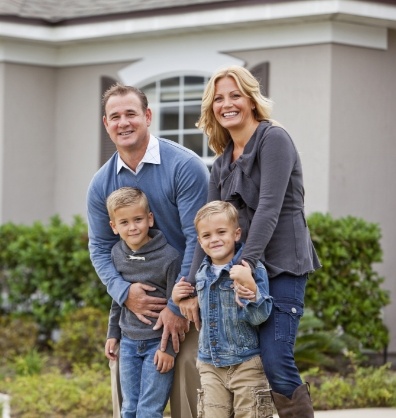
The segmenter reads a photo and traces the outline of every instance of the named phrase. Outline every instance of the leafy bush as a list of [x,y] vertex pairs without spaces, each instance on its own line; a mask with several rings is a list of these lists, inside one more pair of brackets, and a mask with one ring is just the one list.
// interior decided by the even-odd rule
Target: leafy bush
[[314,213],[308,218],[308,222],[315,247],[323,267],[311,275],[306,290],[306,306],[312,309],[317,317],[323,321],[327,330],[339,329],[360,341],[363,348],[379,351],[385,348],[389,342],[389,333],[383,322],[382,310],[390,301],[389,292],[380,287],[384,280],[373,268],[373,264],[382,261],[382,251],[380,245],[381,232],[379,226],[351,216],[334,220],[329,214]]
[[[62,223],[58,216],[54,216],[47,227],[38,222],[31,226],[17,225],[10,223],[0,226],[0,291],[7,296],[1,300],[0,312],[10,315],[29,315],[32,319],[32,336],[25,329],[24,334],[8,332],[9,325],[0,328],[0,349],[3,340],[7,342],[4,353],[9,352],[6,356],[26,353],[34,347],[37,334],[33,324],[38,324],[46,340],[50,338],[51,332],[71,313],[82,307],[95,307],[107,314],[111,299],[94,271],[89,256],[88,247],[87,224],[77,216],[71,226]],[[311,275],[306,292],[306,307],[311,308],[317,318],[316,325],[311,325],[300,333],[298,344],[300,344],[299,353],[304,368],[321,361],[329,365],[334,352],[340,350],[341,343],[352,349],[345,337],[349,336],[361,342],[361,348],[376,350],[381,350],[388,344],[389,336],[382,320],[382,310],[389,302],[389,293],[380,288],[383,280],[373,269],[373,264],[381,261],[380,234],[379,226],[354,217],[334,219],[327,215],[315,213],[308,218],[313,240],[324,267]],[[82,337],[84,330],[74,330],[80,337],[68,336],[65,326],[62,333],[69,342],[71,354],[66,356],[67,344],[58,345],[58,352],[63,351],[62,358],[73,364],[75,353],[83,351],[88,339]],[[106,332],[99,335],[101,353]],[[78,325],[70,322],[69,327]]]
[[300,371],[303,371],[314,367],[318,367],[333,371],[342,369],[350,361],[342,354],[348,350],[359,353],[358,342],[345,334],[339,334],[334,330],[325,330],[323,321],[315,316],[312,309],[305,309],[304,316],[301,318],[294,352],[296,363]]
[[2,354],[0,363],[5,363],[19,355],[25,355],[35,348],[38,336],[38,325],[30,318],[25,317],[13,318],[9,316],[0,316],[0,351]]
[[0,226],[0,284],[2,293],[8,295],[2,302],[1,308],[2,312],[21,312],[31,315],[40,326],[41,330],[48,338],[63,316],[81,306],[88,305],[108,310],[111,299],[107,294],[105,287],[98,278],[91,263],[87,247],[88,243],[87,226],[81,217],[76,216],[71,226],[62,223],[58,216],[54,216],[47,227],[38,221],[29,227],[10,223]]
[[339,373],[335,374],[330,374],[319,370],[318,368],[310,370],[302,374],[304,380],[310,382],[310,390],[313,403],[315,410],[343,409],[379,407],[396,407],[396,373],[390,370],[390,363],[377,368],[373,367],[364,368],[356,366],[345,375]]
[[33,349],[24,355],[18,355],[12,359],[12,368],[15,369],[16,374],[22,376],[32,375],[36,374],[40,374],[44,368],[47,358],[44,354],[39,353],[37,349]]
[[104,348],[107,332],[108,314],[104,314],[100,309],[89,307],[78,309],[67,316],[60,324],[60,339],[56,342],[52,344],[54,349],[53,355],[59,359],[63,366],[69,369],[76,364],[80,364],[91,365],[95,363],[101,364],[108,369],[108,362],[104,354]]
[[109,374],[97,368],[82,368],[76,367],[72,375],[63,375],[56,368],[41,375],[32,375],[20,376],[0,382],[0,392],[6,392],[11,395],[11,409],[13,417],[34,418],[54,418],[58,417],[67,418],[110,418],[112,414],[111,391]]

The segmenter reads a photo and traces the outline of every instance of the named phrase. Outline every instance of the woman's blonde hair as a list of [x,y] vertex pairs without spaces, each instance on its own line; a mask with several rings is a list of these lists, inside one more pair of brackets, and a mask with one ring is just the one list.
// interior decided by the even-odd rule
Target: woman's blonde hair
[[201,106],[201,114],[196,126],[204,131],[208,138],[208,146],[218,155],[222,154],[226,146],[230,140],[230,135],[227,129],[223,128],[216,120],[212,109],[215,93],[215,88],[217,81],[225,77],[232,77],[235,81],[239,89],[243,95],[251,100],[255,107],[253,111],[255,119],[258,121],[270,120],[270,116],[272,111],[272,101],[261,94],[260,89],[260,85],[258,81],[246,68],[239,66],[231,66],[218,70],[209,80],[204,91]]

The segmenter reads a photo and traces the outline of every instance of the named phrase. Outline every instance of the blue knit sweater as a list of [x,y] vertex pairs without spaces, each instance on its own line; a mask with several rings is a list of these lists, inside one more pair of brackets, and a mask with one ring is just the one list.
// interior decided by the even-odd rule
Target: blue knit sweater
[[[207,167],[196,154],[174,142],[159,137],[159,143],[161,160],[160,164],[146,163],[136,176],[124,167],[117,173],[117,152],[104,164],[94,176],[89,186],[87,198],[87,213],[89,232],[89,247],[92,263],[101,281],[106,285],[108,293],[121,307],[127,298],[130,282],[125,281],[115,268],[111,259],[111,250],[113,246],[119,239],[113,232],[109,224],[109,218],[106,207],[106,199],[110,193],[121,187],[136,187],[140,189],[147,195],[151,210],[154,215],[154,227],[162,231],[170,245],[180,252],[183,256],[181,271],[179,277],[188,275],[196,242],[196,234],[193,222],[196,213],[206,202],[207,197],[209,173]],[[174,306],[170,308],[175,311]]]

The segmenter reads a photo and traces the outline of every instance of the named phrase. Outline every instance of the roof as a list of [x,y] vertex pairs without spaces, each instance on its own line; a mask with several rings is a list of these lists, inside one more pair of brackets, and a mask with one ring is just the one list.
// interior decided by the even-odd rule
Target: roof
[[[57,25],[65,23],[78,23],[82,20],[107,20],[119,17],[128,17],[138,14],[159,14],[179,11],[182,12],[188,10],[216,9],[216,8],[241,6],[270,3],[294,3],[299,0],[2,0],[0,4],[0,20],[8,20],[37,21],[42,24]],[[370,3],[379,3],[396,5],[396,0],[377,0]],[[361,2],[370,2],[370,0],[361,0]]]
[[[304,24],[308,22],[329,22],[354,25],[354,32],[359,32],[355,37],[354,43],[361,44],[368,36],[378,47],[378,40],[374,42],[374,31],[378,35],[383,48],[385,28],[396,29],[396,0],[213,0],[0,0],[0,39],[5,41],[3,48],[8,48],[9,54],[13,54],[16,46],[6,42],[19,41],[59,46],[85,42],[93,42],[161,36],[165,34],[179,36],[185,33],[198,32],[205,34],[210,30],[217,31],[236,29],[268,27],[285,23],[289,24]],[[374,46],[370,42],[364,46]]]
[[[18,23],[32,23],[42,25],[55,26],[133,18],[148,16],[161,16],[169,14],[215,10],[239,7],[270,5],[276,3],[288,3],[296,7],[302,6],[305,1],[309,4],[309,0],[0,0],[0,21],[8,21]],[[380,5],[391,5],[396,6],[396,0],[350,0],[342,3],[370,3]]]
[[0,5],[0,16],[12,18],[17,18],[35,20],[40,20],[51,24],[63,22],[67,20],[90,18],[95,17],[108,18],[115,15],[122,15],[134,13],[153,11],[159,12],[177,8],[189,8],[199,6],[211,7],[225,3],[241,3],[241,0],[142,0],[37,0],[3,0]]

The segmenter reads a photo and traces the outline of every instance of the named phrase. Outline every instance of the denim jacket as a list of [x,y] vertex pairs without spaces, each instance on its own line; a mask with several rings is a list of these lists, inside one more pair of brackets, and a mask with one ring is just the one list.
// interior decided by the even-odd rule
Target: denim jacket
[[198,296],[202,326],[199,336],[199,344],[198,359],[203,362],[212,364],[217,367],[223,367],[242,363],[260,353],[258,333],[258,325],[267,320],[272,308],[272,298],[269,294],[269,286],[267,273],[262,263],[258,262],[255,272],[255,278],[258,289],[256,301],[252,302],[242,298],[243,308],[235,302],[234,281],[230,279],[229,271],[240,256],[243,248],[243,244],[237,244],[234,258],[221,272],[218,278],[212,271],[210,257],[205,257],[196,275],[196,287]]

